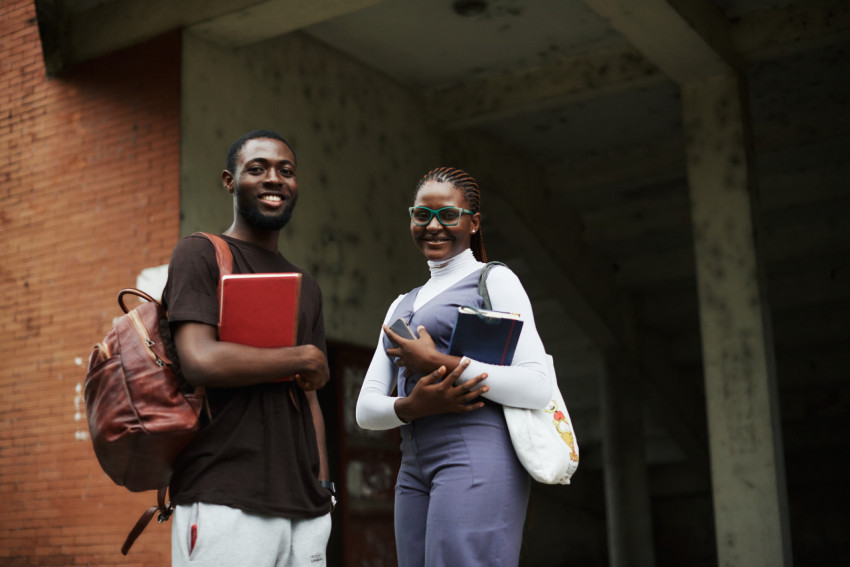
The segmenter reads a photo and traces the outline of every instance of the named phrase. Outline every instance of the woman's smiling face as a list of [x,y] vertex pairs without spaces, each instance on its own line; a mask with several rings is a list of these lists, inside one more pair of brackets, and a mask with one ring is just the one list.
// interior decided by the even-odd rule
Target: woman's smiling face
[[[435,214],[426,226],[418,226],[411,221],[410,226],[411,234],[415,244],[428,259],[436,261],[447,260],[454,257],[469,247],[472,233],[480,228],[480,213],[471,215],[464,213],[460,216],[458,224],[446,227],[441,225]],[[457,207],[468,210],[469,205],[462,190],[456,189],[451,183],[443,182],[429,181],[422,185],[416,194],[413,206],[420,206],[436,210],[446,207]]]

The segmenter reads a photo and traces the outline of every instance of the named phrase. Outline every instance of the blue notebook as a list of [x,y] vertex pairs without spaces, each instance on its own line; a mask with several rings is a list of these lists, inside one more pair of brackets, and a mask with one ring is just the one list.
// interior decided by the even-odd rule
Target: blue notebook
[[499,365],[511,365],[523,323],[518,314],[485,310],[468,307],[459,307],[456,321],[450,341],[449,354],[455,356],[465,356],[480,362]]

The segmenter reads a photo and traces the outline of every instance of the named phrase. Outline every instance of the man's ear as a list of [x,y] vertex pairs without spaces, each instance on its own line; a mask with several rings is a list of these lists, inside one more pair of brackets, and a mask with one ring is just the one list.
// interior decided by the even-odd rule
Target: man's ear
[[234,191],[234,177],[232,173],[227,170],[223,170],[221,175],[222,185],[231,195]]

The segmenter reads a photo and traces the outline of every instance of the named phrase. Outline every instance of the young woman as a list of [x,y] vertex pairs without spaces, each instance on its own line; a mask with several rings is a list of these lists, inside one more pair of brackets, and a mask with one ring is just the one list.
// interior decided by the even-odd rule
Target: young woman
[[[476,286],[486,258],[481,231],[480,192],[476,180],[461,170],[440,167],[426,174],[418,183],[410,211],[412,240],[428,260],[431,277],[424,285],[396,299],[389,308],[381,335],[357,402],[357,424],[366,429],[402,428],[402,459],[395,494],[395,536],[400,567],[517,566],[530,486],[529,476],[518,461],[509,438],[501,405],[542,409],[549,400],[552,386],[544,365],[545,350],[535,327],[530,302],[515,273],[498,265],[486,277],[493,310],[519,313],[524,323],[512,365],[498,366],[446,354],[459,305],[483,306]],[[404,339],[388,327],[399,318],[407,322],[418,338]]]

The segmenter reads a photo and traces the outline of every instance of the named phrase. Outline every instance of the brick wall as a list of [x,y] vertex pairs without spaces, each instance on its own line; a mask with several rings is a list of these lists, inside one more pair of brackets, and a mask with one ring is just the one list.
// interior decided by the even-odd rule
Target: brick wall
[[88,438],[81,390],[88,353],[120,312],[114,298],[120,287],[132,285],[142,268],[165,263],[179,232],[180,41],[178,32],[74,68],[60,78],[48,79],[45,75],[32,0],[5,0],[0,5],[0,294],[0,511],[0,565],[165,565],[170,557],[169,525],[151,524],[126,559],[119,553],[121,543],[138,516],[155,499],[154,493],[132,494],[112,484],[99,468]]

